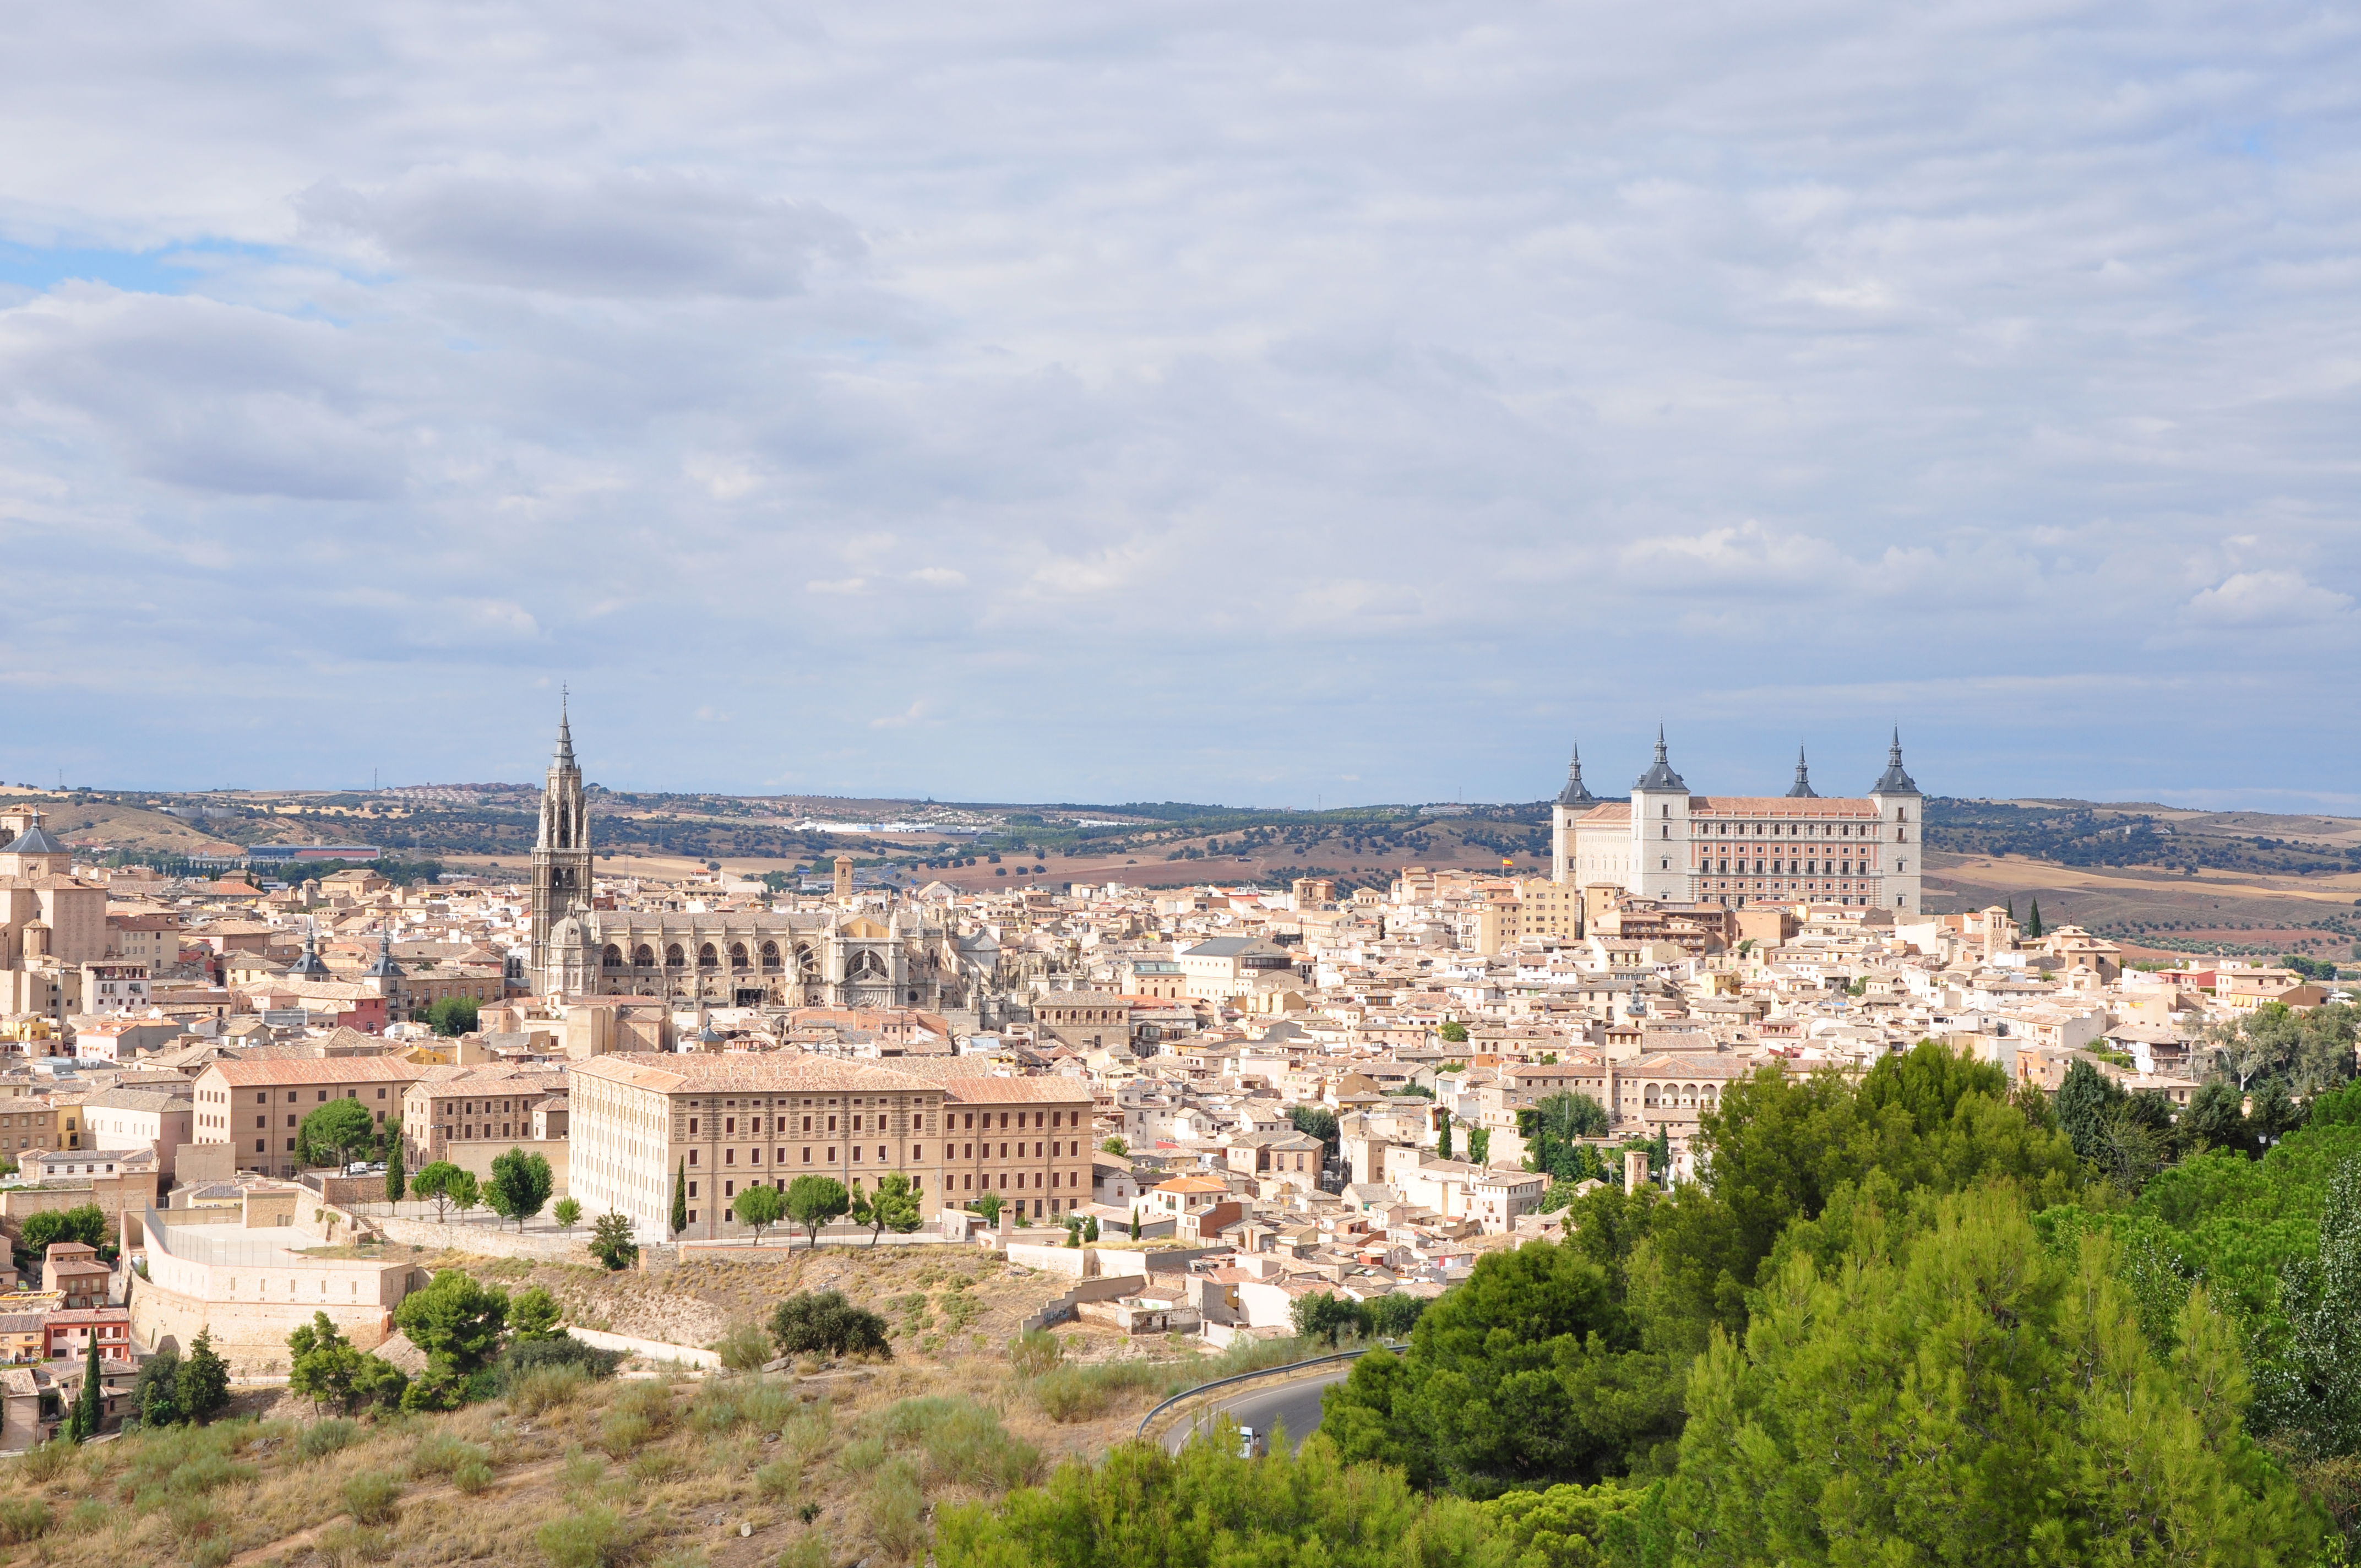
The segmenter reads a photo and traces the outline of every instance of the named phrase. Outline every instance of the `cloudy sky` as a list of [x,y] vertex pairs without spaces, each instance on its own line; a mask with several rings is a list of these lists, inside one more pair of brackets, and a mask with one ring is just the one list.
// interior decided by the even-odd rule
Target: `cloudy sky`
[[127,787],[445,782],[537,775],[564,682],[591,776],[619,786],[1291,805],[1547,795],[1579,739],[1593,785],[1627,784],[1660,720],[1693,788],[1779,789],[1802,740],[1823,790],[1865,788],[1896,721],[1926,789],[2361,811],[2354,671],[2361,619],[2361,15],[2315,4],[1824,3],[1131,5],[151,5],[19,9],[0,60],[1,777]]

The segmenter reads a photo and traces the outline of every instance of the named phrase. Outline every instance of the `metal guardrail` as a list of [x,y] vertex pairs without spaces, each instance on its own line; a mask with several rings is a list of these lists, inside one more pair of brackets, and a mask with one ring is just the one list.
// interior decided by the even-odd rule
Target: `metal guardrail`
[[1301,1373],[1304,1369],[1333,1363],[1351,1361],[1375,1349],[1386,1349],[1399,1354],[1405,1346],[1401,1343],[1379,1343],[1231,1376],[1189,1388],[1162,1401],[1143,1417],[1135,1437],[1145,1440],[1151,1423],[1167,1411],[1210,1391],[1255,1380]]

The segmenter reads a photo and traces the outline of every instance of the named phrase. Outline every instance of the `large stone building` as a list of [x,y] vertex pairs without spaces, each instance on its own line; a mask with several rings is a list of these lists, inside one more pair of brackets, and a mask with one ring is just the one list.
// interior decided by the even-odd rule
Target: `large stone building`
[[1805,900],[1916,914],[1921,911],[1922,796],[1904,767],[1897,730],[1883,773],[1863,798],[1823,798],[1814,792],[1800,751],[1793,786],[1781,796],[1695,795],[1670,764],[1661,730],[1652,766],[1635,781],[1629,802],[1601,802],[1583,785],[1578,751],[1553,812],[1553,879],[1584,887],[1606,885],[1668,902],[1741,906],[1752,902]]
[[656,996],[723,1006],[942,1007],[966,1005],[974,977],[950,928],[938,916],[901,905],[883,914],[839,905],[826,912],[594,910],[591,822],[568,719],[562,715],[555,755],[548,772],[533,860],[529,959],[532,984],[543,994]]
[[1016,1079],[980,1076],[973,1062],[941,1064],[939,1070],[907,1070],[797,1053],[653,1054],[616,1052],[577,1063],[568,1076],[569,1192],[589,1213],[621,1212],[642,1240],[667,1241],[676,1187],[691,1240],[747,1234],[731,1201],[752,1184],[784,1188],[804,1174],[832,1177],[857,1192],[897,1172],[915,1183],[926,1215],[993,1193],[1050,1221],[1089,1199],[1093,1091],[1082,1081],[1055,1077]]
[[39,810],[19,806],[0,813],[0,1013],[44,1013],[54,1016],[89,1011],[103,978],[119,982],[136,970],[143,995],[147,965],[110,964],[105,889],[71,875],[71,852],[42,826]]

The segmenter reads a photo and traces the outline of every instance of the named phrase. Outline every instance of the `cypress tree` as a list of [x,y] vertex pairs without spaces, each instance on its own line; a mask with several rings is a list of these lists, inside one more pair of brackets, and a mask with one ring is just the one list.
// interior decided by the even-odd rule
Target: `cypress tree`
[[78,1444],[98,1435],[104,1418],[104,1397],[98,1338],[94,1325],[90,1340],[84,1372],[84,1381],[66,1429],[67,1441]]
[[1438,1139],[1438,1157],[1446,1160],[1454,1158],[1454,1146],[1452,1130],[1453,1124],[1451,1114],[1447,1110],[1440,1113],[1442,1117]]
[[385,1187],[385,1194],[390,1209],[403,1200],[406,1192],[406,1177],[400,1153],[397,1149],[389,1153]]
[[2010,895],[2005,904],[2005,910],[2007,916],[2013,924],[2017,920],[2014,905],[2014,897]]
[[676,1235],[687,1228],[686,1166],[684,1161],[678,1166],[670,1220],[671,1231]]
[[2037,939],[2043,936],[2044,930],[2037,897],[2031,901],[2027,924],[2026,928],[2028,938]]

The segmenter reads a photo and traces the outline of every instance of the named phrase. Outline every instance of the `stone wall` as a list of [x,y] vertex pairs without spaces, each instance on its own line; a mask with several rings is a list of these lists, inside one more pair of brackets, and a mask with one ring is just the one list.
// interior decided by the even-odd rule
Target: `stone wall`
[[69,1179],[0,1190],[0,1228],[12,1239],[21,1234],[23,1220],[33,1213],[71,1209],[95,1202],[112,1223],[121,1223],[128,1212],[126,1240],[134,1246],[144,1241],[138,1215],[156,1204],[158,1179],[152,1172],[141,1175],[103,1176]]
[[[382,1234],[389,1242],[436,1249],[447,1248],[479,1255],[585,1266],[596,1264],[587,1249],[589,1226],[579,1226],[572,1238],[474,1223],[446,1223],[364,1212],[359,1216],[364,1226]],[[670,1248],[642,1249],[669,1253]]]
[[374,1350],[394,1332],[390,1311],[372,1301],[357,1306],[313,1302],[207,1302],[135,1277],[130,1290],[131,1330],[137,1343],[151,1350],[169,1343],[183,1354],[200,1331],[210,1331],[214,1346],[236,1375],[244,1376],[285,1374],[289,1360],[287,1336],[296,1328],[311,1322],[313,1313],[324,1310],[357,1347]]

